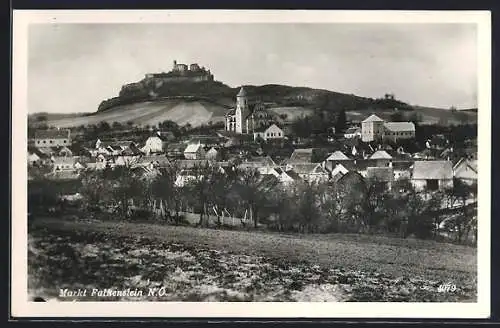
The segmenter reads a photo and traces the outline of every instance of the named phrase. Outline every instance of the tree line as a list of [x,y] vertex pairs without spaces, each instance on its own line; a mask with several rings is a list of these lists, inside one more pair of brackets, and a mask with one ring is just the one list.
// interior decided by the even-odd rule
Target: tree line
[[[427,239],[442,239],[438,226],[447,225],[447,233],[455,242],[464,243],[469,235],[475,232],[477,227],[476,214],[477,208],[474,204],[477,188],[456,180],[453,188],[440,192],[419,192],[406,180],[396,181],[390,189],[383,183],[373,180],[365,180],[353,187],[352,183],[323,183],[300,181],[284,187],[272,176],[263,176],[256,170],[241,170],[235,167],[223,170],[219,167],[208,165],[192,168],[181,186],[177,182],[182,169],[174,164],[160,170],[158,175],[146,176],[126,167],[109,168],[102,171],[83,171],[78,189],[82,197],[78,211],[84,215],[132,220],[136,219],[157,220],[173,224],[182,224],[184,213],[195,213],[198,217],[197,226],[224,226],[224,217],[236,217],[242,226],[267,229],[282,232],[315,233],[377,233],[395,235],[404,238],[411,236]],[[54,182],[39,177],[36,181],[37,188],[29,187],[30,210],[34,212],[56,206],[56,193],[63,193],[62,189],[54,187]]]

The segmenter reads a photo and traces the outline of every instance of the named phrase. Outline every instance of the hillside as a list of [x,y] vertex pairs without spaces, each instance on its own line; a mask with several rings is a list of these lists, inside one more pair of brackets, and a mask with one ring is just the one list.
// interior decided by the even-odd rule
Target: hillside
[[[114,122],[124,123],[131,122],[137,125],[155,125],[166,120],[171,120],[181,125],[189,123],[193,126],[223,121],[225,112],[235,105],[235,97],[240,87],[232,88],[218,81],[159,83],[152,85],[147,79],[123,86],[118,97],[104,100],[95,113],[57,117],[46,115],[46,121],[49,126],[61,128],[97,124],[102,121],[112,124]],[[420,107],[413,107],[388,95],[378,99],[368,98],[319,89],[271,84],[262,86],[246,85],[246,90],[251,102],[255,101],[264,103],[277,114],[290,120],[311,114],[315,109],[337,112],[343,109],[347,111],[349,120],[361,120],[371,113],[375,113],[389,119],[395,108],[405,112],[412,111],[418,113],[423,122],[448,124],[477,121],[477,113],[472,110],[452,112],[448,110]],[[41,121],[33,118],[32,121]]]

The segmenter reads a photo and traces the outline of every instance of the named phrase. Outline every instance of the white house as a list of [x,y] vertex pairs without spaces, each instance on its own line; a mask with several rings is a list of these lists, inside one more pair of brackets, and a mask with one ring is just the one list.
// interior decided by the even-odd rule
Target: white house
[[205,157],[205,152],[201,144],[199,143],[197,144],[189,144],[184,151],[184,155],[185,159],[204,159]]
[[411,180],[414,187],[418,190],[442,190],[453,187],[453,169],[451,161],[416,161],[413,166],[413,170]]
[[351,162],[352,160],[343,153],[344,152],[339,151],[335,151],[335,152],[328,156],[325,161],[325,168],[330,171],[331,171],[335,168],[337,164],[341,163],[345,163],[347,161]]
[[257,140],[260,136],[264,141],[276,139],[283,139],[284,137],[284,131],[275,124],[271,124],[268,128],[264,129],[259,129],[255,130],[254,135],[254,140]]
[[38,163],[39,163],[41,158],[35,153],[28,153],[28,164],[31,165]]
[[141,148],[141,152],[142,151],[146,154],[156,153],[160,153],[163,152],[163,142],[161,138],[157,136],[151,136],[146,140],[145,145],[145,146]]
[[355,138],[357,137],[361,137],[361,129],[357,127],[354,127],[347,129],[344,134],[344,138],[349,139]]

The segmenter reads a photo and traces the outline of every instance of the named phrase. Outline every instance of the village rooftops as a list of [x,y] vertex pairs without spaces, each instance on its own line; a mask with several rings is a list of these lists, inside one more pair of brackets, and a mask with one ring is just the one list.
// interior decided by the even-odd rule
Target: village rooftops
[[413,166],[413,172],[412,177],[413,179],[434,180],[438,180],[453,179],[453,169],[451,161],[416,161]]
[[384,122],[384,127],[388,130],[392,132],[411,131],[415,131],[415,127],[414,123],[410,122],[386,122],[385,124]]
[[339,151],[336,151],[330,155],[326,160],[329,161],[335,161],[346,160],[350,160],[343,152]]
[[287,163],[312,163],[313,148],[305,148],[301,149],[295,149],[291,156],[290,157],[287,161]]
[[35,139],[68,139],[70,136],[70,130],[61,129],[63,130],[55,129],[50,129],[48,130],[39,130],[35,131]]
[[359,132],[361,132],[361,129],[358,127],[350,127],[352,128],[348,128],[345,132],[344,134],[353,134]]
[[388,159],[388,160],[392,159],[392,155],[391,157],[386,151],[382,150],[378,150],[370,156],[370,159]]
[[363,122],[383,122],[385,121],[374,114],[370,115],[369,117],[362,121]]
[[195,144],[189,144],[184,151],[184,153],[196,153],[202,145],[199,143]]

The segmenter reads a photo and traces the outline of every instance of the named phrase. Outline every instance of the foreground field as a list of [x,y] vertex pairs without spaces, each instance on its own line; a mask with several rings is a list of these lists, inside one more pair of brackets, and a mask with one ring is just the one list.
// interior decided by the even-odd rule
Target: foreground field
[[[105,289],[123,290],[129,288],[143,290],[143,295],[136,297],[108,297],[101,300],[216,301],[476,301],[475,249],[446,245],[438,249],[436,244],[418,241],[388,243],[382,238],[351,240],[326,236],[322,238],[289,236],[252,232],[228,231],[128,223],[70,221],[64,222],[54,219],[39,220],[30,232],[29,263],[29,288],[31,293],[57,299],[60,288]],[[439,291],[439,286],[445,283],[453,284],[457,290]],[[148,295],[149,288],[157,288],[161,295]],[[77,300],[96,300],[88,295]]]

